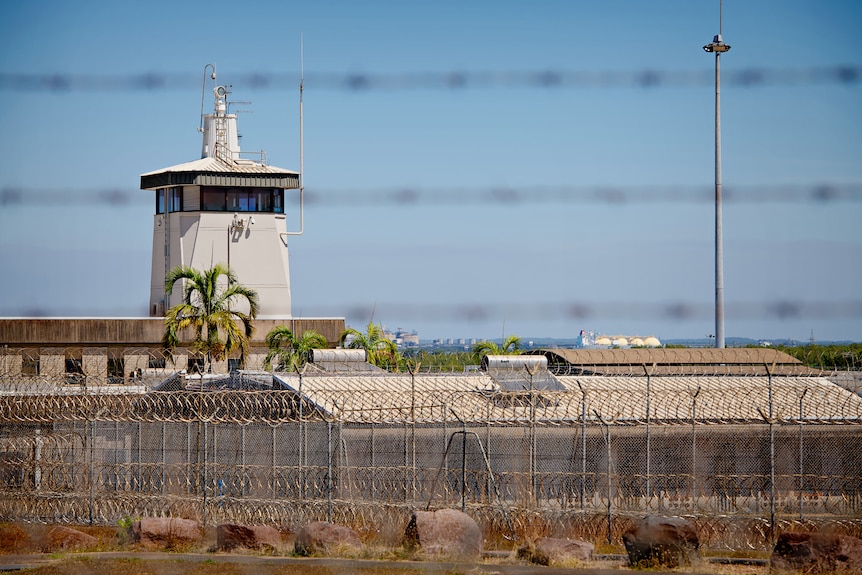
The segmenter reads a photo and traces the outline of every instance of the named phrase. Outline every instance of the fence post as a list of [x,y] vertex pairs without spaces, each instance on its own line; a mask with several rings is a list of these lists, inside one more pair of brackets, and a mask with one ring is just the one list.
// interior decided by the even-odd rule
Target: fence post
[[612,544],[612,468],[611,457],[612,455],[610,429],[609,423],[604,420],[598,411],[594,410],[595,416],[601,423],[605,429],[606,449],[607,449],[606,456],[607,459],[606,464],[607,498],[607,519],[608,525],[607,540],[608,544]]
[[271,482],[271,497],[275,500],[277,491],[276,454],[276,432],[277,426],[272,424],[271,429]]
[[298,472],[300,499],[305,500],[305,477],[303,456],[305,452],[305,446],[306,439],[303,409],[304,405],[303,392],[303,377],[305,366],[301,369],[295,365],[294,368],[297,373],[299,378],[298,391],[298,400],[299,404],[298,409],[299,420],[298,425]]
[[332,420],[327,420],[327,449],[328,453],[327,470],[326,482],[327,488],[327,521],[331,523],[332,521]]
[[581,421],[582,431],[581,435],[582,443],[582,462],[580,493],[580,504],[582,514],[585,513],[586,472],[586,448],[587,444],[586,433],[586,421],[587,395],[579,380],[575,380],[582,394],[581,413]]
[[[197,496],[198,476],[198,470],[197,466],[199,462],[197,458],[193,463],[192,456],[192,427],[193,423],[190,419],[186,424],[186,460],[188,464],[187,473],[187,485],[186,487],[188,496]],[[194,448],[197,449],[197,444]]]
[[467,435],[466,422],[462,420],[462,455],[461,494],[461,509],[462,513],[466,513],[466,476],[467,478],[466,469],[466,439]]
[[486,483],[486,492],[488,496],[489,503],[490,505],[492,489],[496,489],[496,486],[493,482],[491,471],[491,404],[489,400],[486,407],[487,411],[485,424],[486,438],[486,445],[485,449],[488,461],[488,471]]
[[43,440],[41,434],[41,427],[37,427],[34,432],[33,449],[33,473],[34,491],[41,491],[41,485],[42,469],[41,465]]
[[[445,402],[442,404],[443,416],[443,441],[444,453],[448,448],[448,443],[447,439],[448,433],[448,406]],[[441,468],[442,468],[444,480],[443,485],[443,491],[448,505],[448,457],[445,457]]]
[[529,376],[530,415],[529,438],[529,458],[530,490],[531,488],[530,500],[535,509],[538,505],[538,494],[536,473],[537,461],[536,413],[536,397],[534,385],[534,376],[540,366],[537,364],[534,366],[526,365],[525,368]]
[[696,503],[699,496],[698,492],[696,474],[697,451],[696,434],[696,400],[702,388],[699,385],[692,396],[692,477],[692,512],[694,512],[696,507]]
[[415,385],[415,377],[418,372],[421,362],[417,362],[410,366],[411,384],[411,397],[410,420],[411,435],[410,440],[410,467],[411,471],[410,488],[410,500],[415,507],[417,486],[416,475],[416,437],[415,396],[416,392]]
[[88,504],[89,524],[93,526],[94,520],[94,485],[95,481],[94,472],[95,444],[95,421],[89,417],[87,421],[90,427],[90,448],[89,477],[88,481],[89,487],[89,502]]
[[[650,371],[645,364],[642,364],[646,377],[646,467],[645,471],[646,479],[646,506],[648,511],[651,506],[651,477],[650,473],[651,453],[651,431],[650,427],[651,417],[651,407],[650,403],[651,397],[651,390]],[[652,369],[657,365],[653,362]]]
[[142,455],[142,426],[140,420],[137,424],[137,477],[136,482],[137,486],[136,490],[140,492],[144,489],[142,488],[143,478]]
[[202,479],[202,494],[203,516],[203,527],[207,527],[207,493],[208,471],[208,429],[207,422],[203,421],[203,456]]
[[161,468],[161,482],[160,489],[163,496],[165,493],[166,485],[166,421],[162,420],[162,425],[161,448],[162,455],[161,459],[162,463]]
[[769,417],[768,421],[769,429],[770,451],[770,543],[774,544],[775,540],[775,442],[774,419],[773,393],[772,380],[772,369],[766,365],[768,380],[768,413]]
[[799,510],[799,519],[803,521],[803,500],[802,496],[803,484],[803,437],[804,433],[803,420],[803,400],[808,391],[807,386],[806,388],[799,397],[799,469],[798,488]]

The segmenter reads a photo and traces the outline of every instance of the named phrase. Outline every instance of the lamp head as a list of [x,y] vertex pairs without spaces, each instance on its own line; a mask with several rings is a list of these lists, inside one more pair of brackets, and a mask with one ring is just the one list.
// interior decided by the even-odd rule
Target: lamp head
[[731,46],[723,42],[721,34],[717,34],[719,35],[714,36],[713,42],[704,46],[703,49],[707,52],[712,52],[721,53],[726,52],[730,50]]

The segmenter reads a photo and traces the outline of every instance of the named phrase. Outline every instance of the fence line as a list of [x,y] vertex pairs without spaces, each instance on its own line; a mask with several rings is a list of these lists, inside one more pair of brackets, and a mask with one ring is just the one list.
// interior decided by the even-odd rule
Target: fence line
[[[778,531],[805,525],[833,525],[850,534],[862,531],[862,428],[858,414],[839,407],[826,418],[811,395],[798,397],[798,414],[779,414],[770,401],[761,420],[719,424],[707,418],[714,395],[688,395],[687,417],[665,420],[655,417],[661,397],[649,397],[650,412],[637,421],[601,415],[589,395],[560,391],[558,400],[570,395],[564,417],[552,417],[539,400],[548,393],[511,393],[508,403],[527,409],[511,420],[469,419],[457,410],[465,402],[457,393],[417,395],[413,411],[358,419],[345,412],[327,412],[290,392],[160,392],[130,395],[4,395],[0,401],[0,519],[111,524],[125,517],[154,514],[193,517],[207,524],[229,521],[261,522],[292,526],[314,519],[334,520],[365,527],[398,524],[415,508],[462,507],[488,530],[510,532],[513,538],[538,531],[616,542],[631,518],[648,513],[685,515],[697,524],[705,546],[724,548],[767,548]],[[434,421],[421,421],[424,413],[437,413]],[[780,404],[779,391],[769,397]]]
[[[696,422],[700,427],[771,422],[780,425],[809,425],[854,426],[862,424],[862,397],[824,384],[821,379],[811,377],[812,385],[803,387],[804,378],[793,378],[793,383],[777,382],[773,388],[776,407],[764,398],[763,390],[741,388],[719,378],[706,378],[703,387],[644,392],[641,378],[621,389],[594,388],[582,394],[570,391],[436,390],[400,391],[384,387],[360,390],[327,390],[323,388],[331,378],[319,377],[314,379],[316,387],[302,396],[291,390],[263,391],[258,390],[139,392],[125,393],[67,385],[58,393],[5,393],[0,396],[0,423],[113,422],[181,423],[198,422],[243,425],[262,423],[273,426],[308,421],[326,421],[356,424],[440,424],[454,419],[500,426],[531,424],[542,427],[568,427],[582,422],[601,423],[603,417],[614,417],[614,426],[679,426]],[[599,377],[575,378],[585,382],[622,379]],[[652,376],[653,384],[670,379]]]

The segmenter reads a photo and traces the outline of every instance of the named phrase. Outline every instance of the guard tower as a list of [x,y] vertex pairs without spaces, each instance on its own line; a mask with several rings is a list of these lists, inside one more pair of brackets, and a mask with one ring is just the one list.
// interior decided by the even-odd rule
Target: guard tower
[[[141,189],[155,191],[155,205],[149,314],[155,317],[163,316],[168,308],[181,302],[181,286],[175,286],[173,293],[166,294],[164,290],[166,271],[181,265],[205,270],[217,263],[227,264],[236,274],[239,282],[259,293],[261,319],[291,319],[291,298],[288,259],[288,235],[285,210],[285,190],[299,189],[301,211],[301,173],[267,165],[265,152],[244,153],[240,151],[236,114],[229,113],[228,86],[215,86],[212,90],[214,101],[214,112],[206,115],[201,111],[202,152],[200,159],[141,175]],[[205,75],[203,93],[207,92]],[[300,89],[300,126],[301,122],[301,93]],[[214,67],[211,78],[215,80]]]

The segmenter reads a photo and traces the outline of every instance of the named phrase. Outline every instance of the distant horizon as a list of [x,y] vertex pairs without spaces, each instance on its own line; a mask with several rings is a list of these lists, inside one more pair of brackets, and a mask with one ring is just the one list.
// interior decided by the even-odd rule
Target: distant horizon
[[[620,331],[605,331],[582,328],[577,329],[576,335],[554,336],[525,336],[507,331],[505,336],[482,337],[474,335],[443,336],[423,337],[422,332],[414,328],[404,328],[402,324],[393,329],[386,322],[373,321],[389,332],[416,333],[420,342],[429,344],[441,340],[469,340],[502,342],[504,338],[513,335],[524,341],[548,341],[573,342],[578,339],[578,333],[583,329],[598,336],[634,338],[657,337],[661,343],[699,342],[710,343],[710,336],[696,337],[679,336],[673,337],[663,337],[653,333],[640,333]],[[71,319],[163,319],[163,317],[142,315],[108,315],[86,314],[42,315],[3,315],[0,310],[0,319],[36,319],[40,320]],[[810,343],[812,335],[803,338],[785,337],[761,337],[726,335],[726,343],[741,342],[757,343],[762,342],[789,342]],[[862,339],[819,339],[814,333],[814,344],[833,344],[862,343]],[[303,315],[285,319],[299,320],[304,319],[344,319],[344,316],[333,315],[325,316],[317,316]],[[352,327],[361,331],[368,323],[353,325],[345,321],[345,327]],[[258,317],[262,320],[283,319],[281,318]]]

